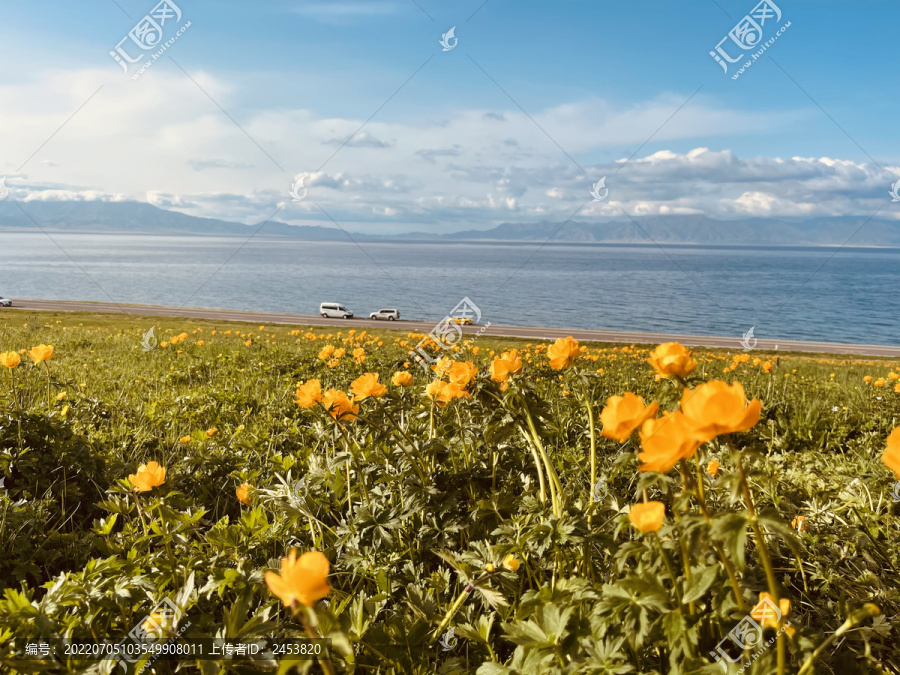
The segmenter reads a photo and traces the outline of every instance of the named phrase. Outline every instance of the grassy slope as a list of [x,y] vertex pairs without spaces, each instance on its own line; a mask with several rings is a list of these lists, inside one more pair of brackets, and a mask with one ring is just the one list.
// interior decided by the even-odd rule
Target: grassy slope
[[[397,672],[474,672],[484,661],[517,662],[520,672],[545,671],[566,661],[586,665],[603,660],[577,641],[602,645],[610,663],[647,672],[671,672],[693,661],[681,632],[661,621],[671,608],[620,606],[602,582],[629,584],[629,574],[664,580],[657,555],[629,530],[624,513],[644,490],[665,502],[666,480],[638,475],[633,451],[599,437],[599,465],[609,493],[586,524],[590,487],[587,420],[578,395],[585,386],[598,412],[608,396],[630,390],[672,409],[676,392],[652,375],[643,350],[597,345],[570,371],[551,371],[531,348],[519,391],[532,410],[564,487],[565,515],[554,519],[540,503],[531,453],[497,399],[504,394],[484,377],[490,350],[536,344],[527,340],[479,338],[476,361],[483,378],[472,397],[432,412],[420,391],[427,381],[415,366],[416,386],[362,404],[364,419],[342,429],[317,410],[299,410],[292,400],[296,384],[312,377],[344,391],[364,371],[378,372],[385,384],[407,358],[397,340],[419,341],[394,331],[371,331],[360,344],[368,354],[362,366],[346,356],[332,369],[315,356],[326,342],[341,346],[335,329],[311,328],[324,339],[308,340],[305,327],[265,327],[211,321],[8,311],[0,311],[0,351],[53,343],[57,354],[46,371],[22,366],[12,375],[0,367],[0,470],[9,493],[2,503],[0,587],[28,589],[0,603],[0,636],[35,637],[48,626],[86,637],[120,639],[158,598],[175,593],[193,573],[197,584],[187,613],[202,634],[237,628],[254,615],[271,619],[287,634],[299,627],[270,597],[260,575],[291,547],[325,550],[333,564],[331,606],[320,611],[321,628],[357,643],[352,661]],[[760,424],[735,439],[756,468],[752,479],[757,501],[786,523],[799,514],[808,518],[805,533],[772,537],[776,571],[799,631],[791,650],[794,667],[863,601],[874,600],[888,615],[855,630],[819,658],[828,672],[867,672],[878,659],[889,672],[900,672],[900,660],[894,653],[900,557],[891,475],[879,460],[887,434],[900,423],[900,392],[864,383],[863,376],[885,377],[900,365],[887,360],[756,354],[772,362],[771,374],[748,362],[725,374],[731,356],[719,350],[697,350],[706,378],[738,379],[765,406]],[[507,551],[524,560],[521,570],[486,580],[491,591],[466,602],[452,621],[462,645],[446,652],[426,643],[469,574]],[[689,632],[707,653],[740,616],[726,599],[727,579],[720,573],[694,603]],[[713,441],[698,454],[722,461],[723,473],[706,489],[710,508],[721,515],[740,512],[734,466],[728,449]],[[123,478],[151,458],[169,467],[165,486],[142,498],[152,529],[146,535]],[[748,601],[767,586],[752,544],[740,583]],[[714,566],[703,527],[696,526],[691,547],[699,570]],[[140,337],[153,324],[160,341],[184,331],[188,340],[144,353]],[[561,636],[554,647],[521,637],[528,622]],[[256,487],[254,509],[241,508],[233,490],[244,481]],[[74,573],[49,602],[40,586],[64,572]],[[564,622],[535,609],[538,596],[567,613]],[[282,486],[286,477],[308,480],[301,497]],[[22,605],[26,597],[39,601],[40,621]],[[753,666],[772,673],[772,649]],[[394,419],[414,446],[390,430]],[[667,528],[662,539],[674,544],[676,532]],[[419,486],[414,462],[428,477]],[[384,346],[364,343],[373,334]],[[733,543],[735,561],[744,549]]]

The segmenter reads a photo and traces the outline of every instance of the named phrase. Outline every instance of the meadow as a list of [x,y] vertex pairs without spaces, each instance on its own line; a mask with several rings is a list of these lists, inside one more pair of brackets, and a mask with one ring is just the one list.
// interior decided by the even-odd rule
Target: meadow
[[[398,331],[289,326],[3,310],[0,317],[0,665],[3,673],[70,672],[240,673],[555,674],[700,673],[900,673],[900,526],[900,362],[881,359],[696,349],[675,346],[535,342],[484,336],[446,351],[432,344],[434,367],[426,372],[409,354],[423,336]],[[78,641],[192,639],[328,638],[332,648],[314,659],[293,656],[250,662],[231,655],[202,660],[141,657],[135,664],[78,657],[25,656],[24,645],[62,637]]]

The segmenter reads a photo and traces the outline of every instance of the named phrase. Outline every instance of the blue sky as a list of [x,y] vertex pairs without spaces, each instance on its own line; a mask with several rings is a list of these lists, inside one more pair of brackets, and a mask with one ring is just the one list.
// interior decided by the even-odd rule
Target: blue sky
[[[218,2],[176,1],[190,27],[166,52],[194,79],[165,57],[134,81],[107,54],[156,2],[93,0],[87,3],[54,2],[4,3],[0,50],[5,67],[0,75],[0,174],[22,199],[136,199],[194,214],[256,223],[282,206],[276,219],[300,224],[328,222],[316,203],[341,222],[372,231],[451,230],[514,222],[563,219],[589,200],[591,183],[608,174],[609,200],[582,208],[580,219],[663,213],[705,213],[714,217],[848,215],[898,216],[887,192],[900,175],[900,100],[894,92],[900,57],[893,48],[900,12],[897,2],[777,2],[788,28],[737,81],[725,75],[708,53],[754,5],[753,1],[513,3],[505,0],[448,3],[414,0]],[[287,190],[300,177],[310,194],[303,202],[292,203]],[[453,51],[441,52],[440,36],[453,26],[459,41]],[[79,113],[19,171],[22,164],[82,104]],[[377,110],[358,136],[333,154]],[[643,145],[631,163],[619,164]]]

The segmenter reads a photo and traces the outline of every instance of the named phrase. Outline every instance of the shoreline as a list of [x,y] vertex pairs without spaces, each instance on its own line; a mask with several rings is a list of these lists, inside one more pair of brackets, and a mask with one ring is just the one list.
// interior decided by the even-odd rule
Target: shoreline
[[[538,340],[552,340],[568,336],[587,342],[637,344],[651,345],[666,342],[676,341],[690,347],[729,349],[736,352],[749,351],[784,353],[797,352],[816,354],[859,356],[876,356],[900,359],[900,346],[759,339],[752,350],[744,350],[740,337],[731,337],[607,330],[501,325],[492,323],[486,333],[493,337],[507,337]],[[82,301],[34,300],[13,300],[13,308],[0,308],[0,316],[9,311],[46,311],[79,312],[113,315],[151,316],[301,326],[332,326],[354,328],[401,330],[428,333],[435,327],[434,322],[400,320],[396,321],[374,320],[364,318],[344,319],[326,319],[321,316],[208,308],[176,307],[128,303],[124,304]],[[459,327],[466,334],[475,334],[485,326],[477,325]]]
[[[356,233],[358,241],[368,244],[458,245],[523,246],[578,246],[621,248],[639,247],[657,250],[661,246],[674,249],[747,250],[771,250],[800,251],[818,249],[840,249],[850,251],[900,251],[900,244],[864,244],[851,246],[839,243],[761,244],[738,242],[682,242],[635,240],[637,241],[567,240],[545,241],[538,239],[499,239],[477,238],[445,239],[440,236],[415,238],[398,235],[367,235]],[[0,234],[39,234],[141,237],[156,238],[180,237],[246,239],[247,233],[173,231],[145,232],[134,231],[43,228],[43,232],[32,228],[17,228],[0,226]],[[266,234],[251,237],[260,241],[285,241],[308,244],[356,244],[340,237],[325,239],[304,238],[285,234]]]

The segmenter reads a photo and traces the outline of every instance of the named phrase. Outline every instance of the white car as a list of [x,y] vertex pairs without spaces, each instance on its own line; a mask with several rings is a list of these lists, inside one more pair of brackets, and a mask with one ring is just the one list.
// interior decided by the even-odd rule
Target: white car
[[384,319],[392,321],[400,319],[400,312],[396,309],[382,309],[374,313],[370,314],[370,319],[379,320]]
[[322,303],[320,306],[320,315],[324,318],[338,318],[349,319],[354,317],[353,313],[349,311],[342,305],[338,303]]
[[6,298],[0,297],[0,307],[12,307],[12,302],[11,300]]

